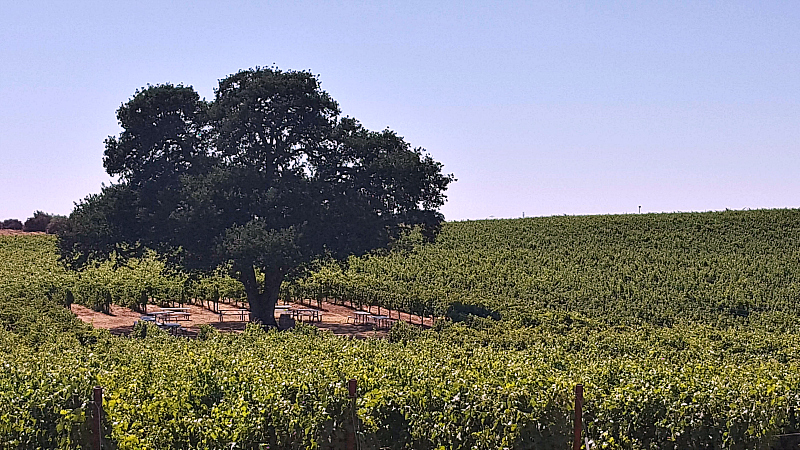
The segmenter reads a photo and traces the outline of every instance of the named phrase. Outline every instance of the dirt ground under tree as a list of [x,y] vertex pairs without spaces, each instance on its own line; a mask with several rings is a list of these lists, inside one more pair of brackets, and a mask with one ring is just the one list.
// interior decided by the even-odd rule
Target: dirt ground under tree
[[[355,309],[326,302],[322,302],[321,309],[322,320],[318,322],[307,322],[321,329],[329,331],[336,335],[364,338],[372,337],[379,338],[386,337],[388,330],[376,328],[374,324],[358,324],[348,323],[348,317],[352,316]],[[113,335],[128,335],[132,330],[135,322],[141,318],[142,314],[136,311],[116,305],[111,306],[110,314],[95,311],[82,305],[73,304],[72,309],[73,313],[81,320],[97,328],[108,329]],[[189,308],[190,319],[178,322],[181,326],[180,335],[192,337],[197,335],[200,325],[207,324],[223,332],[242,332],[245,328],[248,321],[242,321],[236,316],[224,316],[224,321],[220,321],[220,314],[202,306],[187,304],[183,307]],[[421,320],[420,317],[392,311],[391,316],[420,326],[429,327],[431,323],[430,319]],[[219,309],[239,309],[231,305],[221,303]],[[309,305],[293,304],[288,305],[293,308],[308,308]],[[159,311],[160,307],[149,305],[148,312]],[[378,313],[378,307],[372,307],[369,312]],[[382,308],[379,313],[386,314],[386,309]]]

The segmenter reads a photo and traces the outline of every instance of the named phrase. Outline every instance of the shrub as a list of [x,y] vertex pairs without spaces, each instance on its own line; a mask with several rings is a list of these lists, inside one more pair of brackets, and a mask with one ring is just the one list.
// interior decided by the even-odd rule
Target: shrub
[[404,321],[400,320],[393,325],[389,332],[389,342],[407,342],[412,341],[418,338],[422,335],[422,331],[417,327],[411,325]]
[[23,226],[23,231],[30,232],[45,232],[53,216],[41,211],[36,211],[33,217],[27,219]]
[[16,219],[7,219],[2,222],[2,227],[0,227],[4,229],[21,230],[23,229],[23,224],[20,220]]
[[488,308],[483,305],[458,302],[453,302],[448,308],[445,315],[454,322],[466,321],[469,316],[473,316],[495,320],[500,320],[501,316],[498,312]]
[[45,231],[48,234],[61,234],[65,232],[70,230],[70,223],[67,217],[63,216],[53,216],[47,225]]
[[148,322],[140,321],[135,322],[134,326],[130,334],[130,337],[137,338],[144,338],[157,336],[161,336],[163,337],[169,335],[163,330],[156,325]]
[[214,327],[208,324],[201,324],[199,328],[198,336],[197,337],[201,340],[205,340],[209,339],[219,333]]

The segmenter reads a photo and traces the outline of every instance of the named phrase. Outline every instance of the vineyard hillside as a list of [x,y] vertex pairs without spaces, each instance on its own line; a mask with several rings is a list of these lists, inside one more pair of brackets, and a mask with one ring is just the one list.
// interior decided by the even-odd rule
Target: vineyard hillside
[[[208,329],[196,339],[170,336],[153,325],[138,324],[130,336],[120,338],[80,322],[63,303],[63,293],[75,291],[75,302],[106,298],[119,302],[176,290],[186,296],[209,289],[218,295],[226,284],[222,275],[190,283],[188,275],[169,271],[154,254],[139,260],[97,263],[81,272],[65,271],[57,260],[52,235],[0,236],[0,448],[91,448],[92,387],[104,387],[102,437],[106,449],[258,449],[343,449],[350,436],[361,449],[570,449],[575,385],[584,385],[584,436],[590,449],[796,449],[800,432],[800,329],[794,309],[797,271],[796,210],[657,215],[572,217],[446,223],[436,243],[424,244],[420,233],[410,233],[384,254],[350,259],[346,269],[329,264],[284,289],[288,295],[310,294],[422,309],[432,314],[445,313],[460,320],[438,320],[430,330],[398,322],[385,339],[344,339],[302,324],[291,331],[266,330],[251,324],[243,334],[224,334]],[[351,400],[347,387],[350,379],[358,380],[357,397]]]
[[479,305],[509,320],[530,321],[543,311],[566,311],[614,324],[647,322],[668,326],[682,320],[728,326],[754,319],[796,317],[800,291],[800,209],[769,210],[627,215],[575,216],[453,222],[445,224],[434,244],[425,244],[411,236],[408,240],[418,243],[388,253],[352,259],[344,270],[333,264],[324,267],[305,283],[333,296],[356,299],[402,309],[415,309],[441,316],[454,309],[455,304]]

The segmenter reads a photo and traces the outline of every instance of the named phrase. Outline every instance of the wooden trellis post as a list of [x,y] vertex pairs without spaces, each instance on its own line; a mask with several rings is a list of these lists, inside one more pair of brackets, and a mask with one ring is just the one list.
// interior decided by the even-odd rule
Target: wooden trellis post
[[583,385],[578,383],[575,387],[575,408],[574,429],[573,450],[580,450],[581,448],[582,415],[583,397]]
[[92,438],[92,442],[93,450],[102,450],[102,403],[103,389],[99,386],[95,386],[93,389],[92,416],[91,420]]
[[347,439],[346,446],[347,450],[356,450],[356,430],[357,426],[356,421],[355,400],[357,395],[357,379],[349,379],[348,384],[349,398],[351,399],[352,431],[347,433]]

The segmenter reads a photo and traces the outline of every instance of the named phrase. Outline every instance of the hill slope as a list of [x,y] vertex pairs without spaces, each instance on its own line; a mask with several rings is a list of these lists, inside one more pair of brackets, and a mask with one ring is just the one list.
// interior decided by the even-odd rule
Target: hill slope
[[[556,280],[595,281],[565,270],[593,254],[562,242],[595,242],[593,252],[617,268],[621,261],[639,261],[633,252],[620,251],[607,236],[622,227],[616,221],[671,218],[667,216],[650,217],[558,218],[448,224],[436,245],[409,246],[410,236],[393,255],[355,260],[346,274],[329,267],[319,272],[359,295],[378,295],[378,289],[395,289],[387,297],[407,293],[423,300],[472,300],[496,304],[508,318],[535,318],[522,327],[513,320],[460,324],[443,321],[427,332],[399,323],[388,340],[345,340],[302,326],[291,332],[266,332],[252,325],[242,336],[209,333],[199,340],[170,337],[152,327],[141,328],[128,339],[89,329],[48,297],[62,283],[101,283],[108,271],[101,265],[80,274],[69,274],[58,267],[52,240],[45,236],[0,240],[0,293],[0,440],[9,448],[88,448],[87,418],[93,386],[104,386],[105,441],[115,449],[161,448],[343,448],[346,428],[356,414],[360,423],[359,444],[364,449],[564,449],[571,439],[572,389],[577,382],[585,385],[585,434],[600,448],[622,449],[797,448],[784,437],[799,432],[795,412],[800,406],[800,334],[753,326],[721,329],[702,324],[662,327],[649,324],[610,327],[596,320],[573,320],[574,313],[552,312],[570,305],[538,300],[572,290],[545,292],[526,297],[511,290],[548,267]],[[793,278],[760,269],[756,262],[784,244],[793,251],[781,232],[773,239],[751,237],[793,223],[778,212],[758,212],[776,218],[775,225],[746,227],[734,219],[743,243],[731,246],[728,231],[723,239],[706,238],[688,248],[716,262],[740,257],[757,276],[794,286]],[[145,269],[131,267],[113,273],[118,286],[143,287]],[[692,262],[660,237],[655,242],[652,259],[674,257]],[[612,223],[592,241],[587,238],[595,220]],[[359,380],[354,410],[346,388],[349,379]],[[587,313],[607,314],[599,305],[574,303]],[[355,282],[371,278],[373,291],[358,291]],[[595,270],[599,281],[612,276],[608,268]],[[688,228],[678,220],[664,234]],[[793,262],[785,253],[771,263]],[[636,296],[618,299],[622,306]],[[579,303],[581,296],[563,296]],[[476,275],[463,281],[472,269]]]
[[312,282],[329,288],[333,296],[363,296],[365,301],[401,308],[432,309],[440,315],[454,302],[478,303],[503,313],[504,318],[524,318],[543,310],[571,311],[612,322],[646,321],[659,324],[670,324],[680,320],[730,324],[750,315],[767,312],[796,316],[800,292],[800,209],[633,215],[575,216],[458,222],[446,223],[435,244],[416,245],[412,250],[352,259],[344,274],[331,265],[315,274]]

